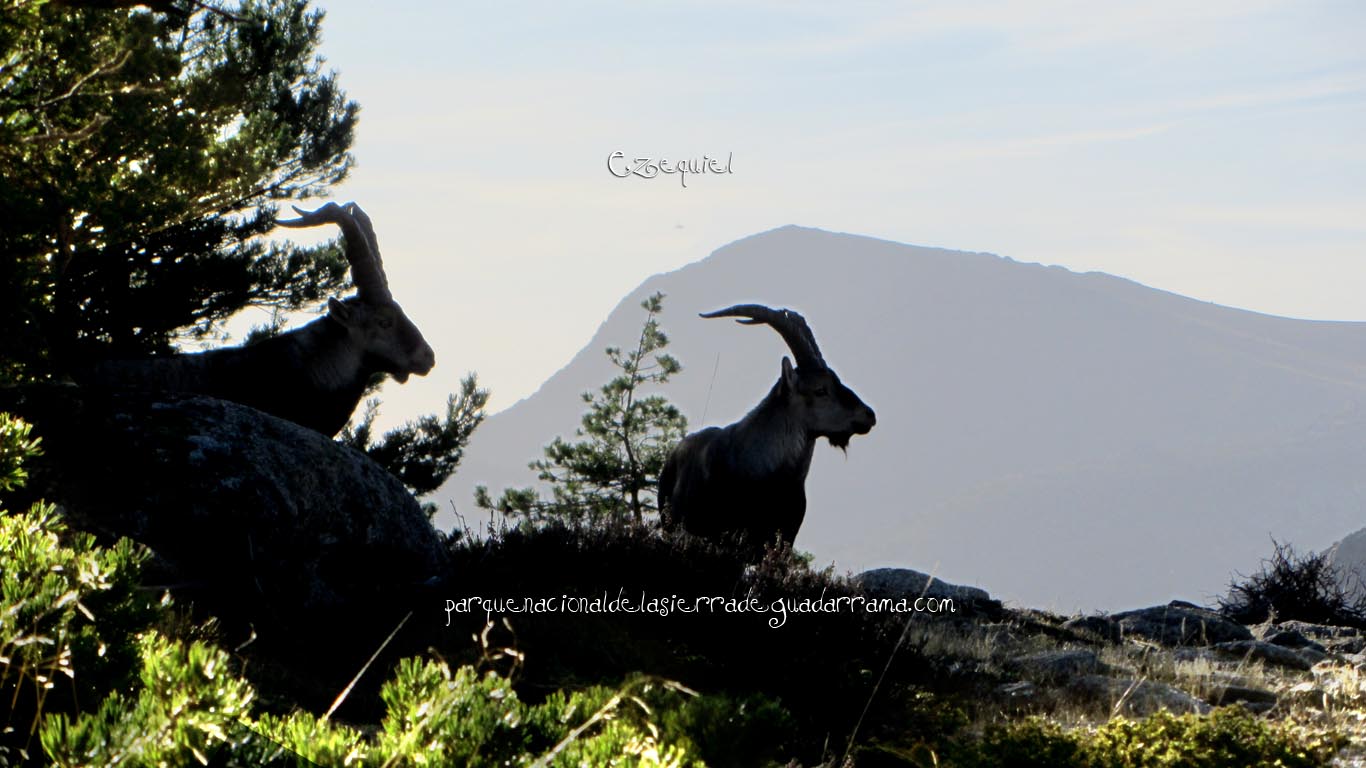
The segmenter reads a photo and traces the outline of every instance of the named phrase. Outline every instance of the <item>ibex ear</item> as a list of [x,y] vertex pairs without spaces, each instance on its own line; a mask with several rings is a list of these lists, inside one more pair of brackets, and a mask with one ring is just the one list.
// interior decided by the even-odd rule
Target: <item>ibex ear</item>
[[782,359],[782,366],[781,379],[784,391],[788,392],[795,391],[797,380],[795,371],[789,358],[785,355]]
[[338,299],[334,298],[329,298],[328,303],[328,311],[331,318],[345,326],[350,327],[353,323],[354,317],[351,309]]

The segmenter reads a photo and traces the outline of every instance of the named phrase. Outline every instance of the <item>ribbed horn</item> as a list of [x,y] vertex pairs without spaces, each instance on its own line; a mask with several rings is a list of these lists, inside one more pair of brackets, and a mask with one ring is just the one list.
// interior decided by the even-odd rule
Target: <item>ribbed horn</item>
[[798,313],[789,309],[773,309],[762,305],[752,304],[742,304],[699,315],[704,318],[736,317],[741,324],[766,324],[777,330],[793,353],[799,368],[803,367],[823,369],[827,367],[812,333],[803,317]]
[[332,201],[310,212],[293,205],[300,218],[276,221],[279,225],[294,228],[312,227],[330,223],[339,225],[344,235],[346,257],[351,267],[353,281],[361,298],[373,301],[392,301],[373,228],[369,217],[353,201],[340,206]]

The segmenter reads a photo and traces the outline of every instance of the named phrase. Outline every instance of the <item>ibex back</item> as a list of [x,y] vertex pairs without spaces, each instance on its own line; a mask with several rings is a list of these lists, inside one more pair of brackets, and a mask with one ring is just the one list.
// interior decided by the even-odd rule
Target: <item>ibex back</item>
[[425,375],[435,366],[435,353],[390,294],[370,218],[354,203],[330,203],[310,213],[296,208],[301,218],[279,222],[282,226],[303,228],[335,223],[341,227],[357,295],[345,300],[329,299],[327,315],[300,328],[251,345],[146,359],[101,362],[77,378],[83,384],[114,387],[197,393],[241,403],[332,436],[345,426],[374,374],[387,373],[404,383],[410,374]]

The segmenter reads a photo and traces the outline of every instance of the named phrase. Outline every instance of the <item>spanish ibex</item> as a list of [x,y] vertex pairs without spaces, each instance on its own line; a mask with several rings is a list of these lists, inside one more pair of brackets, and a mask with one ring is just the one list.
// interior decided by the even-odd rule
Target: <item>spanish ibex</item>
[[279,225],[298,228],[332,224],[340,225],[357,295],[344,301],[329,298],[327,315],[297,329],[254,344],[199,353],[96,363],[78,382],[100,386],[197,393],[244,404],[331,436],[343,429],[375,373],[387,373],[404,383],[410,374],[426,375],[434,366],[435,353],[390,294],[371,220],[357,205],[329,203],[311,212],[294,207],[300,218],[279,221]]
[[711,427],[685,437],[671,453],[660,473],[659,504],[665,529],[682,528],[691,533],[712,539],[743,537],[751,552],[778,539],[791,546],[805,517],[806,501],[804,487],[817,437],[826,437],[832,445],[845,450],[852,435],[868,433],[875,424],[875,413],[827,366],[803,317],[794,311],[747,303],[700,315],[705,318],[736,317],[742,324],[767,324],[779,332],[798,361],[795,369],[787,356],[782,359],[781,377],[763,400],[740,421],[725,427]]

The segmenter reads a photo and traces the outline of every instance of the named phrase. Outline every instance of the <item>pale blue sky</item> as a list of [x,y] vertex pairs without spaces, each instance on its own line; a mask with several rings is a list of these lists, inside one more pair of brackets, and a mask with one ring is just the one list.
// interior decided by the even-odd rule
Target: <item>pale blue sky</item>
[[[395,293],[438,350],[438,367],[428,379],[385,388],[386,412],[394,419],[437,408],[465,370],[477,370],[500,409],[527,395],[583,346],[617,300],[651,274],[677,268],[734,239],[790,223],[1116,274],[1201,299],[1282,315],[1366,321],[1366,3],[1265,1],[846,3],[436,3],[317,0],[328,11],[323,52],[362,111],[354,174],[337,196],[359,202],[373,216]],[[733,175],[708,178],[616,179],[607,172],[607,156],[618,149],[629,156],[733,155]],[[716,305],[745,300],[718,287]],[[666,307],[679,318],[698,308]]]

